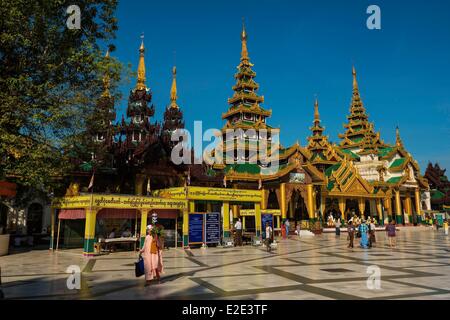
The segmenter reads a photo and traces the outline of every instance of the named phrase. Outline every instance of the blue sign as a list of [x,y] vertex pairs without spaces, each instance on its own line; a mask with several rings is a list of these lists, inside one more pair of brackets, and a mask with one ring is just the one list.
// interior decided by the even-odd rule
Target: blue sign
[[220,241],[220,214],[218,213],[206,213],[205,226],[205,243],[219,243]]
[[202,214],[189,214],[189,243],[203,243],[203,223],[204,215]]
[[262,214],[261,216],[262,224],[262,228],[263,238],[265,238],[266,232],[266,223],[268,223],[272,229],[273,232],[273,215],[271,214]]

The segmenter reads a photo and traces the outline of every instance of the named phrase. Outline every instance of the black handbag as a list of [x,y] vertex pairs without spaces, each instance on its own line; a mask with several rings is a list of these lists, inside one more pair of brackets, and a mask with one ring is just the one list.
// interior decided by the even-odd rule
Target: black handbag
[[141,255],[140,254],[137,262],[135,262],[135,275],[136,277],[140,277],[145,274],[144,263],[144,261]]

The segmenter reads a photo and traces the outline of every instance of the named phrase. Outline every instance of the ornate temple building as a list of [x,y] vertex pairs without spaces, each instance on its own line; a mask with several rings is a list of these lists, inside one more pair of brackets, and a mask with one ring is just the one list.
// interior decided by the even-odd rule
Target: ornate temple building
[[[309,138],[310,143],[308,148],[318,155],[312,160],[316,165],[326,169],[325,174],[327,178],[326,187],[330,198],[325,206],[337,207],[343,218],[347,219],[349,212],[367,216],[375,213],[380,218],[388,216],[396,219],[398,223],[417,223],[422,211],[421,192],[428,192],[428,182],[421,176],[418,164],[406,150],[401,140],[398,127],[395,145],[390,145],[381,140],[380,133],[375,131],[373,123],[370,123],[360,95],[356,71],[353,66],[353,92],[348,119],[348,123],[344,125],[345,133],[338,136],[341,140],[338,146],[329,144],[327,139],[322,136],[322,130],[318,119],[317,102],[313,131],[313,136]],[[430,209],[426,205],[424,209]]]
[[[51,249],[57,248],[61,230],[64,246],[69,248],[68,233],[76,233],[84,249],[85,255],[93,255],[96,241],[112,228],[132,230],[135,237],[143,239],[150,216],[158,218],[172,238],[170,246],[189,246],[203,243],[193,240],[194,217],[207,213],[220,213],[220,242],[229,238],[234,220],[241,218],[245,234],[260,237],[266,221],[280,231],[282,221],[289,218],[293,229],[298,222],[307,227],[318,221],[324,221],[330,213],[346,221],[354,215],[377,218],[380,225],[391,218],[404,225],[419,223],[424,210],[430,210],[428,181],[421,175],[419,166],[402,142],[398,128],[394,145],[384,142],[369,119],[359,91],[356,70],[352,70],[353,88],[348,120],[337,143],[331,142],[320,119],[318,98],[314,104],[313,124],[305,147],[298,143],[284,147],[279,139],[279,129],[270,125],[271,110],[266,108],[249,54],[248,35],[244,26],[241,33],[241,52],[232,95],[228,100],[228,110],[222,114],[224,125],[220,132],[224,147],[210,156],[224,161],[209,163],[175,165],[170,158],[174,143],[171,138],[174,132],[185,127],[182,111],[178,103],[177,70],[173,68],[170,95],[161,124],[153,119],[156,107],[152,103],[152,92],[147,85],[144,42],[139,49],[139,60],[136,87],[130,91],[126,113],[119,122],[115,118],[114,100],[109,92],[109,77],[104,75],[104,90],[87,133],[95,144],[92,156],[79,163],[79,170],[70,177],[70,185],[65,196],[54,198],[51,217],[52,233]],[[426,171],[436,188],[442,188],[442,172],[433,168]],[[77,221],[78,227],[69,226]]]
[[441,169],[437,162],[433,167],[432,163],[429,163],[426,170],[424,177],[428,180],[430,188],[430,195],[431,209],[436,210],[445,210],[450,211],[450,182],[445,174],[446,169]]

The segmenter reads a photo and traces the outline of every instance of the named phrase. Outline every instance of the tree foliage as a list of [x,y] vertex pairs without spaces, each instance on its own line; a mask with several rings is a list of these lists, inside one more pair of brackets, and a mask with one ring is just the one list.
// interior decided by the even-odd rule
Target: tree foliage
[[[96,103],[102,92],[102,77],[107,71],[111,81],[111,94],[117,97],[117,86],[123,66],[114,58],[104,60],[105,48],[114,39],[117,28],[117,21],[114,15],[117,5],[117,0],[80,0],[75,2],[81,8],[81,30],[69,30],[65,24],[69,16],[66,10],[74,1],[54,0],[31,1],[27,0],[3,0],[0,10],[0,180],[7,178],[23,185],[45,190],[51,189],[59,178],[71,170],[70,156],[67,150],[71,148],[82,132],[86,131],[86,119],[95,109]],[[110,45],[112,52],[114,47]]]

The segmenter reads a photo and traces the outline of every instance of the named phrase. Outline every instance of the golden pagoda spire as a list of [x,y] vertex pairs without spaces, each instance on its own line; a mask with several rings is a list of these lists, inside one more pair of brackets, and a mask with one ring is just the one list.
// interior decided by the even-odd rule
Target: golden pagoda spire
[[315,100],[314,111],[314,123],[318,123],[320,122],[319,105],[317,96]]
[[399,147],[403,147],[403,143],[400,136],[399,128],[397,125],[396,130],[396,146]]
[[146,73],[144,55],[145,51],[144,42],[144,36],[142,33],[141,38],[142,40],[141,45],[139,50],[140,54],[138,68],[138,76],[137,81],[136,90],[145,90],[146,88],[145,82],[146,80]]
[[174,66],[172,70],[173,79],[172,81],[172,85],[170,93],[170,97],[171,101],[170,107],[174,108],[178,108],[177,101],[177,92],[176,73],[176,66]]
[[[108,72],[109,71],[106,71],[103,77],[103,86],[104,90],[101,96],[101,97],[105,97],[110,98],[111,96],[109,89],[110,89],[110,78]],[[106,61],[109,60],[110,56],[110,54],[109,47],[105,55],[105,59]]]
[[241,59],[241,61],[248,61],[249,59],[247,45],[247,33],[245,27],[244,19],[243,18],[242,27],[241,40],[242,44]]
[[357,75],[355,67],[353,65],[352,69],[353,81],[353,93],[359,95],[359,91],[357,79]]

